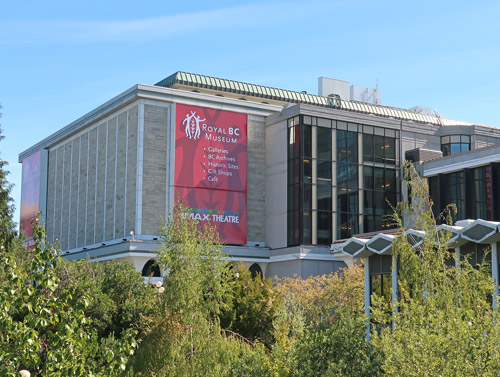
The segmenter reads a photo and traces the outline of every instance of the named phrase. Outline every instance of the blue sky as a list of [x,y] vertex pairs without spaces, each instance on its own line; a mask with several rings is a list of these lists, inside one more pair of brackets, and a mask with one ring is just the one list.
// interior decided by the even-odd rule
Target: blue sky
[[377,80],[382,93],[382,104],[406,108],[419,105],[437,109],[442,116],[500,127],[500,1],[461,2],[457,1],[218,1],[213,2],[129,1],[89,1],[81,2],[27,0],[20,2],[3,2],[0,14],[0,99],[4,140],[0,145],[1,157],[9,162],[10,180],[15,186],[12,195],[18,210],[20,206],[21,165],[16,162],[20,152],[137,83],[153,84],[178,70],[260,84],[279,88],[317,93],[317,77],[324,76],[342,79],[357,85],[375,87]]

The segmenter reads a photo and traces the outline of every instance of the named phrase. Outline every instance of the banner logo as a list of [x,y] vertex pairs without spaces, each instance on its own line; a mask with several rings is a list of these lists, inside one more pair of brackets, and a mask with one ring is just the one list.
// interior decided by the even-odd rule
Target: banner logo
[[191,111],[191,115],[187,114],[186,113],[186,118],[184,119],[182,123],[185,127],[185,133],[187,138],[189,139],[193,139],[195,140],[200,138],[201,129],[200,124],[202,122],[206,120],[207,119],[200,119],[200,116],[197,116],[195,111]]

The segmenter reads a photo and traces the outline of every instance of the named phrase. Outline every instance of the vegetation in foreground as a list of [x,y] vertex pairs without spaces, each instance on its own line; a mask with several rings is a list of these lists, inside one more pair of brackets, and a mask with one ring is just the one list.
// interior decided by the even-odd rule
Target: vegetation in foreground
[[465,258],[459,270],[450,266],[445,234],[437,234],[425,183],[414,176],[408,176],[413,195],[412,204],[406,203],[402,212],[412,217],[416,228],[426,231],[428,237],[420,250],[412,249],[403,235],[397,237],[394,254],[400,266],[399,299],[394,304],[373,296],[372,320],[379,325],[372,327],[372,342],[365,342],[365,320],[363,310],[363,268],[358,266],[339,273],[305,279],[288,278],[272,282],[259,276],[253,278],[245,268],[232,265],[222,258],[222,248],[212,227],[201,228],[175,214],[165,229],[165,241],[158,257],[161,269],[168,272],[164,279],[165,291],[161,294],[155,292],[129,264],[113,262],[104,264],[87,261],[69,262],[60,260],[57,247],[47,244],[43,229],[35,225],[35,248],[25,250],[15,230],[10,202],[10,187],[6,179],[5,163],[0,161],[0,350],[0,376],[17,376],[22,368],[28,370],[35,376],[399,376],[495,376],[500,374],[498,343],[500,339],[499,328],[491,306],[493,288],[488,265],[471,266]]

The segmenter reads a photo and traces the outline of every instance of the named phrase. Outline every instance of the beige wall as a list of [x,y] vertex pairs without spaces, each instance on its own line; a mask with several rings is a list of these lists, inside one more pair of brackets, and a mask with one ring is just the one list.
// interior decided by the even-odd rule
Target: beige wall
[[142,201],[142,235],[156,235],[161,234],[162,221],[165,220],[167,209],[167,193],[166,189],[167,185],[166,181],[167,177],[167,136],[169,108],[165,106],[160,106],[144,104],[144,143],[143,162]]
[[265,118],[249,115],[247,127],[248,146],[247,153],[247,242],[265,242],[265,206],[266,184],[266,141]]
[[138,105],[136,104],[114,114],[110,117],[91,125],[81,132],[49,150],[46,225],[48,239],[51,243],[59,239],[61,250],[67,250],[125,237],[134,227],[137,152]]
[[274,248],[281,248],[287,246],[287,121],[283,120],[279,122],[268,126],[266,132],[266,147],[267,151],[266,172],[266,193],[265,198],[266,204],[266,212],[265,221],[267,246]]

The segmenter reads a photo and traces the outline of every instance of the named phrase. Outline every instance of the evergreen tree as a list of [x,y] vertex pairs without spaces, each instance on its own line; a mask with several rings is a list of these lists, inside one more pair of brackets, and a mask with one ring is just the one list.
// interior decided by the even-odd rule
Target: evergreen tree
[[[3,251],[12,249],[12,244],[17,235],[13,218],[14,207],[11,196],[12,185],[8,182],[7,177],[9,173],[6,169],[8,162],[2,159],[1,152],[0,153],[0,249]],[[6,137],[2,135],[2,130],[0,126],[0,142]],[[1,112],[0,117],[1,119]]]

